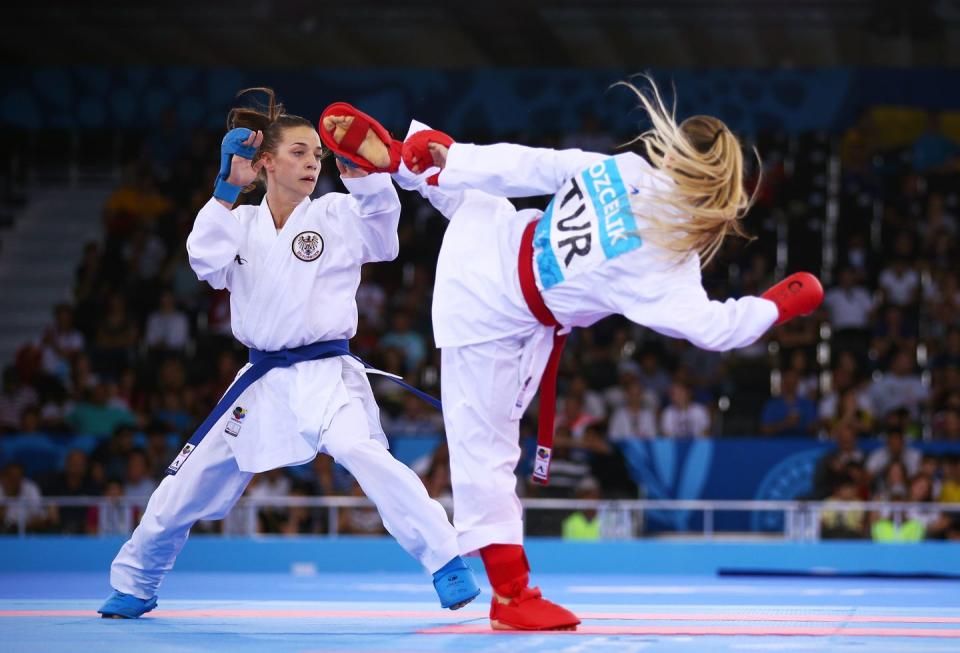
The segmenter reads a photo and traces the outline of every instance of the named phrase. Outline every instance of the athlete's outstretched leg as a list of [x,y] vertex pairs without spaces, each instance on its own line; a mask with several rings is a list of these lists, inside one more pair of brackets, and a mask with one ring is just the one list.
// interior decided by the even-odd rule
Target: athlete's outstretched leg
[[165,477],[151,497],[140,523],[129,540],[124,544],[111,566],[110,580],[115,593],[99,611],[105,616],[136,617],[156,606],[156,592],[164,577],[171,569],[194,523],[203,519],[221,519],[226,515],[242,494],[253,475],[240,470],[228,445],[221,434],[224,425],[219,424],[192,450],[175,475]]
[[573,629],[580,621],[571,612],[542,598],[538,589],[529,587],[529,567],[523,547],[523,527],[521,505],[516,493],[515,469],[520,456],[519,437],[519,419],[512,417],[512,409],[521,388],[522,340],[502,339],[497,341],[468,346],[442,349],[442,398],[451,465],[451,478],[454,500],[454,523],[458,531],[461,550],[464,554],[479,551],[494,593],[490,613],[491,625],[497,629],[546,630]]
[[360,400],[354,398],[339,410],[322,436],[322,451],[330,455],[353,475],[365,493],[376,505],[387,531],[397,539],[398,543],[434,575],[434,583],[444,607],[456,609],[473,600],[480,593],[470,569],[460,559],[456,532],[450,524],[442,506],[430,498],[422,482],[412,470],[394,458],[380,442],[370,437],[367,417]]

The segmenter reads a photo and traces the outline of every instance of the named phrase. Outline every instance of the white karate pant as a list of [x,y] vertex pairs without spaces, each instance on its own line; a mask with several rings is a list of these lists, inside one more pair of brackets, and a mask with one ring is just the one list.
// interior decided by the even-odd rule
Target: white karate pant
[[454,509],[454,525],[457,529],[461,554],[470,554],[489,544],[523,544],[522,506],[517,495],[515,470],[521,454],[519,443],[519,419],[511,417],[519,390],[523,341],[519,338],[506,338],[495,341],[459,347],[448,347],[441,350],[441,388],[446,435],[449,447]]
[[[519,415],[516,406],[525,377],[531,376],[530,361],[524,349],[530,343],[522,336],[512,336],[464,346],[441,347],[441,394],[446,435],[449,449],[454,508],[454,525],[457,530],[461,555],[469,555],[490,544],[523,544],[522,507],[517,494],[515,470],[521,454],[519,442]],[[413,175],[402,166],[403,174],[393,176],[401,187],[417,191],[449,220],[476,218],[487,221],[502,207],[505,201],[490,195],[485,203],[479,193],[473,193],[475,202],[466,209],[463,204],[467,194],[463,191],[446,191],[425,184],[421,176]],[[464,256],[471,256],[480,245],[474,240],[443,244],[462,248]],[[491,229],[488,235],[492,242],[483,244],[496,248],[497,234]],[[534,389],[539,384],[539,376],[530,379]],[[463,210],[469,210],[473,215],[457,214]],[[540,374],[546,359],[541,355]],[[516,266],[512,257],[506,265]],[[490,293],[502,292],[497,286]]]
[[[194,523],[199,520],[222,519],[239,499],[253,475],[240,470],[223,435],[227,414],[200,443],[174,476],[166,476],[151,497],[140,524],[113,561],[110,577],[112,588],[145,600],[155,596],[163,578],[171,569]],[[321,452],[329,454],[352,474],[367,495],[376,505],[386,528],[402,546],[432,574],[458,555],[457,536],[440,504],[430,499],[422,483],[415,473],[393,457],[379,441],[371,438],[366,414],[361,401],[354,397],[337,412],[321,439]]]

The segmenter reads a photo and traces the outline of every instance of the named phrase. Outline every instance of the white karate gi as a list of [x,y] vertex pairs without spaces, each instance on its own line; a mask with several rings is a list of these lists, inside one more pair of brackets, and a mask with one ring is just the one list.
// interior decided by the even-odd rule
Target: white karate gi
[[[110,573],[113,588],[144,599],[154,596],[165,573],[169,570],[196,520],[223,518],[242,494],[253,473],[309,461],[321,450],[349,470],[378,508],[388,531],[432,573],[458,555],[456,535],[441,506],[430,499],[417,475],[389,454],[379,420],[377,406],[361,364],[351,358],[335,357],[273,369],[244,391],[195,449],[184,449],[173,465],[177,474],[165,478],[152,496],[139,526],[115,559]],[[278,233],[265,199],[261,206],[241,206],[230,212],[212,198],[200,211],[187,242],[190,264],[201,280],[231,292],[231,319],[234,336],[247,347],[271,351],[354,336],[357,325],[356,295],[362,263],[395,259],[398,252],[397,228],[401,205],[387,175],[374,175],[343,180],[351,194],[329,193],[316,200],[304,199]]]
[[[519,420],[537,390],[552,346],[553,328],[541,325],[529,310],[521,292],[517,266],[520,238],[527,223],[544,215],[534,237],[534,274],[545,303],[564,329],[587,326],[615,313],[668,336],[685,338],[703,349],[724,350],[749,345],[773,325],[779,315],[774,303],[755,297],[719,302],[709,300],[702,286],[699,257],[694,253],[676,265],[660,247],[642,240],[643,213],[654,189],[669,188],[670,181],[636,154],[605,155],[574,150],[558,151],[503,144],[484,146],[456,143],[451,146],[436,188],[424,183],[435,168],[417,176],[404,167],[393,177],[402,188],[416,189],[450,220],[439,255],[433,305],[433,323],[437,346],[441,348],[441,391],[451,462],[455,525],[463,554],[493,543],[522,544],[522,516],[514,472],[519,456]],[[506,197],[551,195],[555,198],[546,211],[516,210]],[[426,127],[413,122],[410,134]]]

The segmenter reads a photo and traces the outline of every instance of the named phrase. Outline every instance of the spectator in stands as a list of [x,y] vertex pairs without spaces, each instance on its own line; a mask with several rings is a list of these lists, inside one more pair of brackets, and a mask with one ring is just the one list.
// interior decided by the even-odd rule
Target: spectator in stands
[[21,382],[20,374],[15,367],[11,366],[4,369],[3,374],[3,388],[0,394],[0,432],[12,432],[18,428],[21,415],[24,409],[38,402],[38,394],[34,388]]
[[[575,511],[562,521],[562,539],[570,541],[598,541],[601,537],[601,528],[600,519],[596,508],[588,508]],[[581,500],[597,500],[601,498],[600,486],[594,477],[586,476],[579,481],[575,489],[575,498]]]
[[875,325],[873,338],[871,342],[872,356],[883,366],[889,363],[898,351],[915,351],[917,344],[917,328],[916,321],[906,319],[903,308],[890,304],[881,311],[882,320]]
[[134,230],[123,248],[122,254],[124,260],[125,284],[135,290],[143,290],[149,292],[154,290],[167,255],[166,248],[159,237],[143,226]]
[[708,409],[701,404],[692,401],[690,389],[684,383],[676,382],[671,385],[670,392],[670,404],[662,411],[660,419],[660,435],[667,437],[701,437],[711,435],[711,419]]
[[960,412],[956,409],[951,408],[944,411],[940,415],[933,433],[933,438],[937,440],[946,440],[956,442],[960,442]]
[[920,539],[942,539],[950,527],[951,523],[950,517],[940,512],[933,501],[933,479],[928,475],[921,473],[911,479],[908,491],[908,501],[912,503],[925,504],[919,507],[912,507],[906,511],[907,524],[916,524],[915,528],[919,531],[922,529]]
[[[404,398],[407,394],[399,385],[380,375],[372,375],[370,382],[382,411],[386,415],[397,414],[401,411]],[[406,366],[404,354],[400,349],[393,347],[386,347],[382,352],[379,369],[406,378],[409,371]],[[389,422],[389,416],[384,421]]]
[[613,446],[607,437],[605,425],[600,421],[586,427],[583,437],[576,445],[580,456],[584,456],[590,467],[590,475],[599,480],[602,495],[606,498],[631,499],[638,499],[638,487],[629,473],[625,459],[619,448]]
[[863,341],[869,333],[871,315],[873,308],[873,300],[867,289],[858,283],[856,271],[850,267],[845,267],[840,272],[838,285],[826,292],[824,304],[828,311],[838,346],[855,345],[858,340]]
[[835,486],[830,494],[826,499],[826,505],[821,514],[820,532],[823,539],[862,539],[866,536],[867,528],[867,515],[863,509],[855,508],[840,508],[830,504],[838,502],[851,502],[859,500],[856,482],[849,474],[843,473],[836,478]]
[[71,407],[68,403],[67,389],[62,384],[51,384],[40,406],[40,419],[41,429],[47,433],[65,433],[69,431],[69,427],[66,422],[66,415]]
[[417,371],[426,357],[426,344],[423,335],[413,329],[410,315],[403,310],[393,314],[393,328],[384,335],[380,342],[382,347],[396,347],[404,353],[406,368],[411,371]]
[[680,350],[678,372],[684,371],[691,385],[694,398],[708,403],[723,393],[725,370],[723,355],[719,352],[706,350],[693,346],[686,341],[677,339],[669,343]]
[[856,232],[851,235],[846,247],[844,261],[854,272],[858,283],[862,283],[866,279],[871,261],[872,253],[870,249],[867,245],[867,239],[863,232]]
[[102,281],[102,261],[99,243],[92,241],[85,244],[81,260],[75,271],[74,295],[78,305],[85,304],[95,298]]
[[138,163],[131,166],[126,172],[126,182],[109,197],[105,206],[104,219],[108,241],[124,240],[138,227],[151,225],[158,217],[169,212],[172,207],[170,200],[159,192],[151,166],[146,163]]
[[[82,451],[74,449],[67,453],[64,470],[52,477],[44,489],[47,496],[56,497],[77,497],[96,496],[100,494],[100,489],[91,482],[87,455]],[[67,534],[84,534],[88,532],[90,511],[88,507],[54,507],[49,508],[50,521],[55,532]]]
[[798,380],[797,395],[810,400],[815,400],[818,394],[819,386],[819,380],[817,374],[813,372],[810,367],[809,357],[807,353],[804,349],[795,349],[790,353],[787,369],[795,373]]
[[99,383],[99,376],[93,371],[93,367],[90,359],[86,354],[79,354],[74,360],[69,380],[67,384],[67,388],[70,397],[74,400],[78,400],[85,396],[90,391]]
[[389,420],[386,425],[386,431],[392,436],[432,436],[443,432],[443,422],[442,415],[427,404],[421,399],[411,393],[404,393],[401,399],[403,408],[401,413],[395,418]]
[[138,514],[141,514],[157,485],[151,475],[147,455],[142,449],[137,448],[128,453],[125,478],[123,486],[123,497],[137,502]]
[[614,411],[609,424],[609,440],[615,441],[633,438],[650,438],[655,436],[657,431],[656,414],[650,406],[650,400],[657,401],[645,392],[643,385],[637,380],[631,380],[626,387],[626,401],[624,405]]
[[372,328],[379,329],[383,327],[386,302],[386,293],[383,287],[371,278],[373,267],[367,266],[361,268],[361,282],[357,290],[356,299],[359,315],[364,317]]
[[183,353],[189,342],[189,322],[187,316],[176,307],[175,298],[171,290],[164,290],[161,294],[158,309],[149,315],[147,322],[145,338],[147,346],[153,350],[168,351]]
[[934,369],[951,368],[960,368],[960,329],[956,328],[951,328],[947,333],[942,344],[942,348],[934,358],[931,365]]
[[[255,475],[256,484],[246,492],[246,496],[251,499],[268,499],[281,498],[289,496],[292,489],[292,481],[283,468],[278,468]],[[259,515],[262,532],[271,533],[279,532],[280,526],[287,518],[287,509],[269,506],[260,508]]]
[[67,421],[75,433],[94,435],[105,438],[113,433],[118,426],[136,425],[136,417],[127,410],[110,404],[109,398],[110,389],[106,383],[101,382],[96,384],[83,400],[77,402],[67,416]]
[[90,455],[91,467],[97,467],[101,469],[105,480],[123,479],[126,473],[128,457],[135,448],[135,429],[130,425],[119,425],[114,430],[110,438],[100,442]]
[[871,429],[874,421],[869,398],[860,385],[846,388],[841,394],[835,389],[823,396],[818,406],[818,416],[822,426],[828,433],[833,431],[834,427],[842,422],[854,427],[857,435],[866,435]]
[[195,421],[187,409],[183,391],[170,389],[160,393],[154,402],[153,417],[170,431],[184,433],[188,432]]
[[868,390],[871,402],[877,415],[883,415],[900,408],[905,408],[914,420],[919,414],[920,408],[927,400],[929,396],[929,389],[922,381],[920,376],[914,372],[914,359],[907,350],[900,350],[894,355],[889,372],[883,374],[881,378],[873,382]]
[[655,351],[648,349],[641,354],[640,361],[640,369],[637,375],[644,387],[655,393],[661,402],[665,401],[670,391],[671,383],[671,379],[668,373],[661,367],[659,357]]
[[0,472],[0,499],[18,499],[22,503],[5,508],[0,505],[0,533],[5,534],[18,533],[21,521],[27,532],[35,532],[45,530],[47,523],[47,514],[42,504],[42,495],[39,487],[35,482],[25,477],[23,466],[19,463],[13,462],[7,464]]
[[445,439],[432,453],[428,467],[422,476],[422,479],[430,497],[436,499],[445,499],[452,500],[452,488],[450,476],[449,450]]
[[[601,394],[590,389],[584,376],[578,374],[570,378],[565,395],[568,397],[575,396],[579,398],[584,412],[592,416],[596,419],[605,419],[607,410],[605,402]],[[562,406],[558,409],[562,412]]]
[[899,462],[905,466],[905,477],[909,478],[918,473],[922,460],[922,455],[920,451],[906,445],[903,431],[899,429],[891,429],[886,432],[884,446],[875,450],[869,455],[865,464],[866,470],[873,478],[878,478],[892,463]]
[[22,412],[20,418],[19,425],[17,430],[20,435],[42,435],[41,427],[40,412],[36,405],[26,406]]
[[936,245],[938,241],[949,241],[957,235],[958,229],[957,217],[951,212],[947,210],[943,193],[939,192],[931,192],[927,199],[926,218],[917,225],[920,235],[923,239],[923,246],[926,257],[937,250]]
[[138,343],[138,333],[136,325],[128,315],[126,305],[122,296],[118,294],[112,294],[108,300],[105,314],[98,322],[96,332],[93,362],[99,372],[118,374],[121,370],[130,365],[135,348]]
[[[375,507],[352,507],[339,510],[339,533],[351,535],[380,535],[385,533],[381,518]],[[355,482],[350,492],[350,496],[361,497],[365,496],[359,484]]]
[[[279,525],[279,533],[286,535],[296,535],[309,534],[318,532],[318,521],[315,516],[315,510],[305,506],[292,506],[286,511],[286,515]],[[310,485],[299,480],[293,484],[288,496],[305,498],[310,496]]]
[[169,464],[175,457],[176,451],[170,447],[166,427],[157,420],[149,423],[145,429],[146,447],[146,454],[150,467],[150,476],[157,484],[161,481]]
[[46,329],[41,339],[40,345],[42,349],[43,365],[44,372],[57,378],[62,382],[66,381],[70,373],[71,363],[75,356],[83,350],[84,344],[84,337],[74,326],[73,308],[67,304],[58,304],[54,309],[54,323]]
[[555,424],[559,427],[565,427],[576,441],[582,439],[586,427],[598,421],[598,417],[589,413],[584,407],[583,400],[580,396],[567,396],[562,399],[562,411],[558,413],[555,419]]
[[[931,322],[932,326],[943,325],[943,328],[954,328],[960,327],[960,281],[956,272],[948,271],[939,275],[937,285],[932,295],[929,299]],[[955,257],[955,252],[951,251],[950,255]]]
[[915,305],[919,299],[920,279],[919,274],[911,263],[902,257],[893,260],[892,264],[881,272],[878,280],[879,286],[883,292],[886,303],[900,307],[907,307]]
[[231,348],[217,354],[214,373],[199,390],[195,402],[202,405],[215,405],[233,382],[242,366]]
[[848,469],[850,463],[863,463],[865,459],[865,454],[857,445],[857,426],[848,421],[840,421],[835,426],[832,435],[836,448],[822,456],[817,464],[814,472],[813,487],[813,499],[822,500],[832,495],[842,482],[853,479]]
[[105,484],[103,495],[104,501],[95,508],[96,534],[101,535],[128,535],[134,528],[133,512],[125,507],[122,503],[123,495],[123,489],[119,480],[111,480]]
[[353,483],[352,477],[341,467],[335,465],[333,458],[326,454],[317,454],[310,467],[310,472],[308,476],[308,481],[311,485],[313,495],[322,496],[335,496],[348,494]]
[[782,374],[780,395],[769,399],[763,407],[761,419],[761,432],[766,435],[771,435],[791,437],[801,437],[811,435],[816,423],[816,408],[812,401],[798,395],[799,378],[796,372],[788,370]]
[[874,486],[874,499],[880,501],[902,501],[906,499],[910,476],[906,466],[900,459],[894,459],[882,470],[882,474],[876,478]]
[[[920,507],[901,508],[896,505],[904,500],[913,503],[929,503],[931,499],[931,486],[929,478],[921,474],[912,479],[907,485],[907,489],[888,496],[886,500],[891,501],[892,505],[874,513],[872,517],[872,534],[874,540],[884,542],[918,542],[928,537],[942,537],[950,527],[950,520],[946,518],[932,505]],[[903,465],[893,464],[891,470],[902,469]]]
[[[944,457],[942,471],[943,477],[940,492],[938,496],[939,501],[945,503],[960,503],[960,454],[949,454]],[[960,517],[959,512],[956,517]]]

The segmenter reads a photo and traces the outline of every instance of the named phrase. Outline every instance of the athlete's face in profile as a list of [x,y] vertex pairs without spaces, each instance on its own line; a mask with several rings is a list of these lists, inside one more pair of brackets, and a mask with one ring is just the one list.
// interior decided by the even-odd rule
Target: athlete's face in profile
[[274,153],[264,154],[264,166],[267,172],[269,184],[294,195],[310,196],[315,189],[321,166],[322,145],[317,131],[308,126],[297,126],[284,130],[282,139]]

